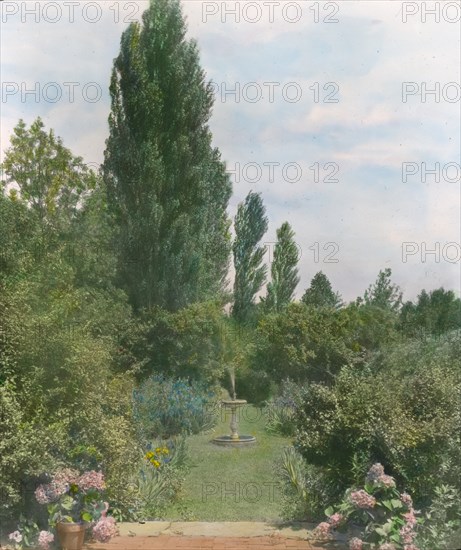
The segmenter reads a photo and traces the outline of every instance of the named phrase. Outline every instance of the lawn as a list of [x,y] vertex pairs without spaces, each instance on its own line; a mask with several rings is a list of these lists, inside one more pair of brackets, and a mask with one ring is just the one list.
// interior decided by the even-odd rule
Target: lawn
[[280,520],[280,500],[281,494],[278,480],[274,474],[274,467],[282,453],[283,447],[290,444],[290,439],[268,434],[264,431],[265,419],[261,410],[249,405],[241,410],[239,416],[239,434],[256,435],[257,442],[254,446],[245,448],[235,448],[221,447],[211,443],[211,439],[217,435],[229,434],[230,412],[222,412],[217,427],[209,434],[192,436],[187,439],[191,461],[191,468],[185,482],[185,493],[182,505],[171,507],[167,510],[167,519],[172,520],[185,519],[199,521],[269,521]]

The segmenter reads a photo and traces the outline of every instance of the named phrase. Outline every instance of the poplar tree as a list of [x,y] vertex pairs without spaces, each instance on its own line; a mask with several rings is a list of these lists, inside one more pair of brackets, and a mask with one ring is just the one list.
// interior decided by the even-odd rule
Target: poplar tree
[[262,287],[266,278],[267,266],[263,262],[266,246],[259,246],[260,241],[267,230],[268,220],[265,214],[265,208],[260,195],[250,191],[244,202],[239,204],[237,214],[235,218],[234,225],[236,235],[233,245],[233,252],[235,272],[233,316],[240,322],[247,321],[253,308],[255,295]]
[[196,42],[186,37],[187,30],[179,0],[151,0],[149,8],[144,12],[141,23],[133,22],[122,35],[120,52],[114,63],[110,88],[112,104],[109,120],[110,135],[106,143],[104,175],[108,193],[108,202],[117,230],[115,245],[117,251],[119,282],[127,291],[135,311],[156,305],[174,311],[191,303],[216,296],[224,287],[230,251],[229,223],[226,210],[231,191],[231,183],[218,149],[212,146],[212,135],[208,126],[213,102],[213,89],[199,63],[199,54]]
[[267,292],[266,304],[269,310],[279,312],[292,301],[295,290],[299,280],[297,265],[299,257],[297,247],[294,238],[294,232],[287,221],[277,230],[277,241],[275,245],[273,261],[271,267],[271,281],[267,287]]

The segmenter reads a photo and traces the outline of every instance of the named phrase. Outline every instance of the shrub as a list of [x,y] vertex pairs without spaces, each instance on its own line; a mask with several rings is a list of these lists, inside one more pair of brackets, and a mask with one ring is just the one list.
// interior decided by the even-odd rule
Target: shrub
[[138,428],[142,438],[146,441],[156,438],[168,437],[181,434],[196,434],[210,429],[214,426],[217,419],[217,391],[207,388],[205,384],[195,381],[189,382],[183,379],[173,379],[160,375],[154,375],[143,382],[134,392],[134,407]]
[[[335,386],[330,388],[318,383],[302,388],[300,402],[296,415],[297,434],[296,439],[297,448],[309,463],[324,466],[331,483],[336,483],[339,493],[356,480],[351,467],[354,460],[360,456],[362,465],[380,461],[420,503],[428,502],[435,487],[453,478],[450,467],[455,465],[456,451],[452,441],[458,441],[461,427],[459,409],[460,383],[455,364],[460,360],[453,355],[460,342],[451,347],[442,341],[435,350],[428,351],[420,342],[411,369],[404,369],[392,363],[384,369],[373,364],[362,370],[351,367],[343,368],[336,380]],[[393,361],[409,351],[403,349],[393,355]]]

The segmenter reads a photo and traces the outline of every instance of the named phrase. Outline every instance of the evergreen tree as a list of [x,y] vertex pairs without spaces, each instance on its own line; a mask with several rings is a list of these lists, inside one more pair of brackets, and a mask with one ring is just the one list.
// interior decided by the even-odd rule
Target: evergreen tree
[[244,202],[239,204],[234,223],[236,236],[233,245],[233,253],[235,270],[233,315],[237,320],[242,322],[248,319],[254,304],[254,298],[265,282],[267,267],[262,264],[266,247],[257,245],[267,231],[268,220],[265,214],[265,209],[260,194],[250,191]]
[[226,210],[231,191],[230,179],[217,149],[212,147],[212,136],[207,123],[211,113],[213,94],[212,88],[199,64],[199,53],[195,41],[186,39],[186,27],[179,0],[151,0],[150,6],[143,14],[142,23],[132,23],[122,36],[120,52],[114,63],[110,89],[113,107],[109,119],[110,134],[106,144],[104,170],[109,206],[118,229],[115,243],[119,260],[118,272],[120,284],[126,288],[135,309],[158,305],[174,311],[192,302],[210,297],[222,290],[227,272],[230,249],[229,223]]
[[364,304],[368,306],[373,306],[396,312],[400,308],[402,301],[402,294],[398,286],[393,284],[391,281],[391,275],[392,273],[390,268],[386,268],[385,270],[380,270],[376,282],[365,291],[364,300]]
[[289,223],[285,222],[277,231],[277,241],[275,245],[273,261],[271,267],[271,275],[272,281],[268,282],[266,304],[270,311],[280,311],[292,301],[295,289],[299,281],[297,265],[298,259],[298,252],[294,238],[294,233]]
[[328,278],[324,273],[320,271],[313,278],[308,289],[307,288],[302,298],[302,302],[309,306],[318,307],[328,307],[338,309],[342,306],[342,302],[341,297],[338,292],[335,293]]

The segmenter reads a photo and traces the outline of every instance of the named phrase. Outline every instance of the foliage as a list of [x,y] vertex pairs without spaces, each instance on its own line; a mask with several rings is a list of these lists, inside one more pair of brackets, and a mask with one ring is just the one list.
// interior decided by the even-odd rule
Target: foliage
[[323,510],[331,498],[321,468],[306,463],[294,447],[286,447],[281,459],[275,470],[275,476],[282,481],[282,496],[281,500],[282,510],[282,515],[285,520],[313,521],[321,517]]
[[205,83],[205,72],[200,68],[198,48],[195,42],[186,38],[186,27],[179,0],[151,0],[149,8],[144,12],[141,23],[132,23],[122,35],[120,52],[114,63],[110,87],[112,106],[109,121],[110,134],[106,144],[104,171],[109,206],[117,229],[113,244],[118,258],[119,284],[126,289],[136,311],[156,306],[175,311],[191,303],[213,297],[222,290],[227,271],[230,249],[229,223],[226,210],[231,191],[230,179],[217,149],[212,147],[212,137],[208,124],[213,102],[212,85]]
[[369,286],[369,287],[365,292],[363,301],[365,305],[378,307],[382,309],[389,310],[394,312],[398,311],[401,306],[402,300],[402,294],[400,291],[399,287],[391,282],[391,278],[392,272],[390,268],[385,269],[380,271],[374,284]]
[[132,371],[140,381],[155,373],[162,373],[170,377],[180,378],[184,377],[214,385],[223,377],[226,366],[222,353],[222,336],[226,323],[220,302],[205,302],[207,303],[194,304],[173,313],[160,308],[144,311],[137,320],[132,321],[121,334],[117,359],[118,368],[121,372]]
[[234,223],[236,236],[232,246],[235,270],[233,316],[240,322],[247,322],[251,317],[254,307],[254,300],[255,296],[265,282],[267,267],[262,263],[266,248],[258,244],[267,230],[268,220],[265,214],[265,209],[260,194],[250,191],[244,202],[239,204]]
[[302,297],[301,301],[309,306],[318,307],[327,307],[337,309],[342,305],[341,297],[338,292],[335,293],[328,278],[322,271],[316,273],[311,281],[310,286],[306,290]]
[[80,157],[74,157],[69,149],[65,148],[60,137],[55,137],[53,130],[46,132],[42,120],[38,117],[27,130],[25,122],[21,119],[14,129],[14,134],[10,137],[11,147],[6,150],[2,167],[7,176],[5,184],[14,183],[19,186],[21,200],[25,201],[37,213],[40,220],[52,224],[56,224],[59,216],[61,222],[76,214],[77,207],[81,200],[94,184],[94,174],[86,166]]
[[271,266],[271,281],[267,286],[267,292],[266,305],[269,311],[280,311],[292,301],[295,289],[299,281],[297,265],[299,257],[298,249],[294,240],[294,233],[289,223],[285,222],[277,231],[277,241],[275,245],[273,260]]
[[366,477],[363,488],[357,487],[352,487],[346,490],[343,501],[337,506],[328,508],[324,513],[329,517],[328,522],[321,522],[313,532],[320,538],[330,538],[333,530],[338,529],[342,530],[352,525],[360,527],[360,535],[352,537],[349,542],[349,549],[354,550],[361,550],[365,548],[383,550],[418,550],[413,544],[416,537],[417,524],[422,520],[416,517],[417,512],[413,509],[413,501],[409,494],[399,492],[392,477],[384,473],[384,469],[381,464],[376,463],[370,469]]
[[255,349],[251,359],[254,371],[263,371],[273,380],[279,383],[287,376],[297,383],[302,383],[308,380],[333,383],[334,377],[341,367],[359,358],[353,338],[349,329],[349,319],[347,311],[332,311],[324,309],[311,308],[299,303],[291,303],[281,314],[270,314],[260,320],[257,329]]
[[375,362],[362,369],[345,366],[338,375],[334,387],[327,387],[321,384],[312,384],[301,389],[300,405],[296,415],[297,432],[296,439],[297,447],[309,463],[325,467],[329,479],[336,485],[338,493],[355,481],[351,468],[353,460],[360,456],[363,463],[379,460],[420,502],[427,501],[437,485],[453,478],[452,468],[457,469],[453,442],[459,440],[460,425],[459,402],[460,397],[459,366],[459,336],[456,341],[450,341],[424,346],[420,341],[409,351],[407,344],[389,352],[386,359],[376,358]]
[[461,494],[459,490],[445,484],[435,488],[434,495],[430,506],[424,515],[424,523],[417,539],[418,546],[423,550],[432,550],[435,548],[442,550],[448,550],[460,547],[461,537]]
[[427,293],[424,289],[419,295],[416,304],[410,302],[406,302],[401,309],[399,324],[402,331],[408,336],[429,335],[441,335],[452,330],[461,328],[461,300],[455,297],[454,291],[446,291],[443,287]]
[[266,432],[287,436],[294,436],[295,432],[295,427],[296,399],[299,392],[299,385],[293,382],[288,378],[281,383],[281,390],[277,396],[268,400],[264,409],[266,420]]
[[[166,441],[149,443],[147,449],[131,482],[134,489],[135,503],[131,518],[141,520],[150,520],[161,519],[167,505],[178,501],[182,495],[185,474],[188,470],[188,452],[185,437],[180,437]],[[157,458],[152,458],[151,453],[155,453]]]
[[212,428],[216,422],[217,402],[217,396],[214,391],[205,387],[203,383],[195,381],[189,383],[185,380],[168,378],[162,375],[154,375],[143,382],[134,392],[134,401],[135,415],[141,436],[145,440],[173,436],[181,434],[195,434]]

